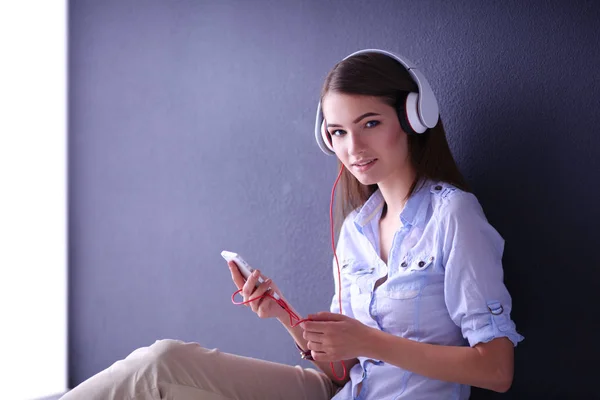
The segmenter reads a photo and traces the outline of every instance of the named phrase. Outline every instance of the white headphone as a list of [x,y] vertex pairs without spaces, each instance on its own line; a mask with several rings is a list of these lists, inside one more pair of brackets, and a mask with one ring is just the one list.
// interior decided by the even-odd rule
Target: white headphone
[[[402,128],[409,134],[423,134],[428,128],[432,128],[437,124],[439,117],[439,109],[437,101],[433,92],[428,82],[424,76],[414,65],[414,64],[405,58],[384,50],[376,49],[365,49],[353,53],[344,58],[344,60],[353,56],[365,53],[378,53],[386,55],[397,61],[407,70],[418,87],[418,93],[412,92],[408,94],[404,107],[399,107],[397,111]],[[315,126],[315,137],[318,145],[325,154],[331,155],[335,154],[327,133],[320,100],[317,107]]]

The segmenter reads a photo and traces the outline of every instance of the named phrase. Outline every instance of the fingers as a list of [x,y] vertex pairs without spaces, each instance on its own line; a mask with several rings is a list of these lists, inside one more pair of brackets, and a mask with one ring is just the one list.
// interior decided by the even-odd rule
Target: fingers
[[262,303],[266,299],[262,297],[269,289],[272,284],[271,280],[261,276],[260,272],[259,270],[255,270],[244,284],[241,293],[245,302],[251,301],[245,305],[250,306],[253,311],[257,313]]
[[308,341],[307,344],[307,348],[312,351],[315,352],[324,352],[322,351],[324,347],[322,343],[310,341]]
[[235,262],[231,261],[227,263],[228,265],[231,273],[232,279],[238,290],[243,288],[245,282],[245,278],[243,276],[240,272]]
[[[307,349],[311,350],[311,354],[314,359],[318,361],[322,360],[326,353],[326,342],[327,340],[326,335],[321,332],[310,331],[304,329],[303,336],[307,341]],[[317,322],[312,324],[318,324]]]
[[245,301],[248,300],[254,291],[260,277],[260,272],[259,270],[255,270],[249,277],[244,284],[241,292],[244,297]]
[[249,303],[249,304],[253,312],[258,313],[261,306],[264,302],[268,300],[268,298],[260,298],[262,296],[269,290],[271,283],[272,283],[270,279],[268,279],[261,284],[260,284],[252,294],[252,298],[259,298],[261,299],[253,301]]
[[325,346],[321,343],[309,341],[307,343],[307,349],[311,351],[311,355],[314,360],[317,361],[322,361],[327,360],[330,358],[325,350]]
[[348,317],[342,314],[328,312],[322,311],[324,312],[319,312],[315,314],[311,314],[307,316],[307,319],[309,319],[313,321],[343,321],[347,319],[348,319]]
[[306,333],[307,332],[319,334],[325,333],[329,331],[331,322],[315,321],[306,321],[302,323],[302,327]]
[[303,331],[303,338],[310,342],[322,343],[324,339],[324,335],[320,333],[309,332],[305,331],[304,333]]
[[323,340],[325,339],[323,334],[319,333],[309,332],[305,331],[303,334],[303,338],[307,340],[307,350],[311,350],[313,358],[320,355],[324,354],[324,345]]
[[260,318],[270,317],[264,313],[266,312],[270,315],[271,312],[263,306],[272,300],[267,297],[262,297],[268,292],[273,293],[277,293],[281,296],[277,287],[271,280],[261,274],[259,270],[254,270],[252,274],[246,280],[237,266],[235,262],[229,260],[228,265],[231,273],[232,279],[239,290],[244,302],[249,302],[243,305],[249,306]]

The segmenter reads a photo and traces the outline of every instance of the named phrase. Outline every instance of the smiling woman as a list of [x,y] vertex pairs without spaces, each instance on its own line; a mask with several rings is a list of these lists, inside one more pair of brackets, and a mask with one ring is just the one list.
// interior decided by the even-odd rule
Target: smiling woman
[[[348,171],[356,173],[356,177],[362,185],[373,185],[389,177],[393,179],[393,175],[399,173],[405,173],[410,170],[406,166],[410,164],[407,135],[399,135],[401,128],[395,109],[375,97],[331,92],[326,95],[323,100],[323,112],[327,117],[327,132],[331,137],[332,144],[339,156],[340,161]],[[353,120],[354,116],[360,114],[361,110],[376,110],[366,113]],[[343,121],[343,123],[333,123],[329,121]]]
[[[315,361],[357,358],[350,372],[350,380],[334,399],[424,398],[469,398],[471,385],[504,393],[511,386],[513,371],[513,349],[522,339],[510,317],[511,297],[503,283],[502,256],[504,241],[487,220],[476,197],[471,193],[450,152],[436,100],[426,79],[410,61],[383,50],[369,49],[352,54],[334,66],[325,79],[317,112],[315,135],[321,149],[339,160],[341,183],[338,209],[341,225],[334,266],[337,285],[330,312],[307,316],[311,321],[304,323],[304,337]],[[343,266],[335,268],[339,257]]]
[[[439,117],[438,105],[426,79],[413,64],[408,62],[410,69],[404,69],[391,53],[378,51],[347,58],[331,69],[323,84],[317,117],[316,138],[322,150],[328,154],[338,154],[339,163],[344,165],[338,189],[343,195],[337,197],[336,220],[340,225],[349,213],[363,204],[379,187],[366,176],[358,175],[354,177],[351,171],[365,172],[371,168],[361,168],[360,163],[365,160],[348,159],[347,153],[352,151],[353,157],[365,157],[363,147],[374,146],[373,151],[380,150],[389,155],[385,172],[391,168],[405,174],[410,170],[404,167],[410,163],[416,175],[415,184],[422,176],[441,180],[468,191],[468,185],[459,171],[450,151],[442,121]],[[335,142],[338,148],[345,146],[345,151],[335,152],[332,146]],[[415,189],[414,184],[409,191],[401,196],[408,198]],[[415,96],[420,91],[424,93],[418,98],[419,107]],[[345,121],[346,129],[337,121]],[[340,141],[342,135],[350,137]],[[370,110],[363,114],[359,110]],[[388,210],[391,204],[385,204]]]
[[0,2],[0,25],[4,34],[0,35],[0,46],[3,50],[2,74],[0,78],[0,103],[3,111],[0,120],[0,181],[3,187],[0,202],[0,312],[1,317],[0,342],[4,345],[0,357],[3,365],[1,399],[29,400],[64,392],[66,388],[67,305],[66,228],[66,36],[66,1],[51,1],[38,1],[35,8],[30,2]]
[[[356,53],[335,65],[324,82],[314,131],[321,150],[338,158],[343,179],[340,196],[346,202],[333,265],[336,284],[329,311],[310,315],[304,321],[275,284],[257,269],[245,279],[234,262],[228,262],[232,279],[249,309],[261,318],[276,318],[293,339],[303,359],[311,360],[316,368],[302,368],[234,355],[175,340],[162,340],[138,349],[74,388],[63,399],[208,399],[363,399],[469,399],[471,385],[504,393],[511,385],[513,373],[513,349],[522,339],[510,317],[512,299],[502,281],[503,239],[487,221],[476,197],[470,193],[449,149],[435,99],[424,77],[408,62],[381,50],[369,50]],[[296,324],[287,312],[302,320]],[[274,301],[275,294],[286,306]]]

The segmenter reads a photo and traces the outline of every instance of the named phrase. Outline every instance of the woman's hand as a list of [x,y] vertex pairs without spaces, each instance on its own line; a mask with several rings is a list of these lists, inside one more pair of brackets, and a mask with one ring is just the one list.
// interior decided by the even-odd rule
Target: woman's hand
[[[235,262],[229,260],[228,264],[233,281],[238,289],[242,290],[240,293],[245,301],[260,298],[244,305],[249,306],[260,318],[279,318],[286,317],[288,314],[275,300],[270,297],[259,298],[263,295],[277,293],[282,299],[283,297],[276,285],[269,279],[261,275],[259,270],[254,271],[247,281],[240,272]],[[256,286],[259,277],[263,278],[264,282],[257,287]]]
[[364,354],[364,346],[368,339],[371,328],[363,324],[359,321],[341,314],[326,312],[319,313],[307,316],[310,321],[303,322],[301,325],[304,330],[303,336],[308,342],[308,346],[315,361],[336,361],[352,359]]

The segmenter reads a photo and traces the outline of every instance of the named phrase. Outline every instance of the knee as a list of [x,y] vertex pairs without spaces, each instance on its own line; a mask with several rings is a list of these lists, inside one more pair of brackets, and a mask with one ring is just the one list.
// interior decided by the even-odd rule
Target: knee
[[181,350],[189,344],[184,342],[180,340],[168,339],[161,339],[163,340],[158,340],[150,346],[150,351],[151,357],[161,360],[170,358],[175,357],[183,351]]
[[168,365],[174,363],[179,363],[180,359],[190,354],[190,350],[193,348],[200,348],[201,346],[196,343],[187,343],[179,340],[167,339],[158,340],[150,346],[149,356],[152,362],[163,365]]
[[174,352],[177,352],[179,348],[185,345],[185,342],[180,340],[168,339],[163,339],[159,340],[156,340],[155,343],[150,346],[153,354],[160,357],[169,355]]

